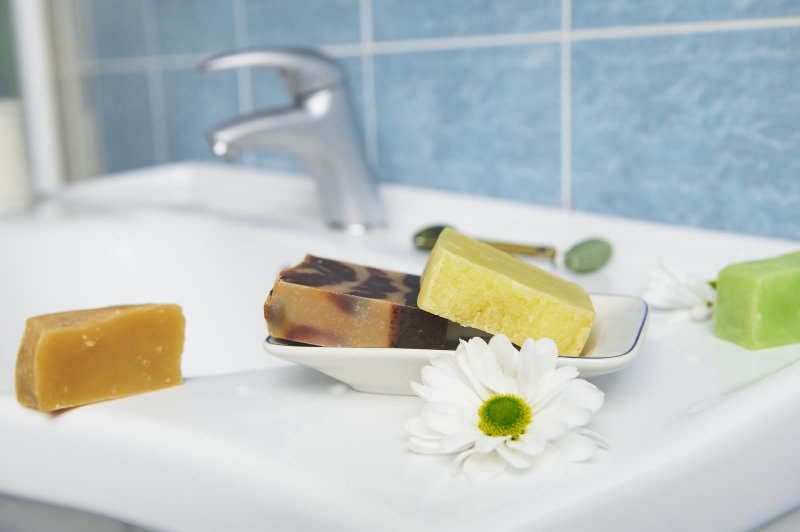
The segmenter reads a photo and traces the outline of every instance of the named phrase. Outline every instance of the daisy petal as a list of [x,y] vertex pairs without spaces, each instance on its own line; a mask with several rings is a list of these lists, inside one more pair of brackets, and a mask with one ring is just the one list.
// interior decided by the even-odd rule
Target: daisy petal
[[440,454],[441,440],[431,440],[412,436],[408,438],[407,443],[409,450],[422,454]]
[[546,357],[550,366],[554,368],[557,361],[558,353],[558,348],[554,340],[550,338],[544,337],[536,341],[536,346],[540,357]]
[[564,384],[578,376],[578,372],[577,368],[570,366],[563,366],[543,376],[539,381],[533,397],[529,399],[529,404],[531,404],[535,413],[539,410],[545,407],[561,393]]
[[496,477],[505,471],[509,465],[497,452],[492,452],[486,454],[472,453],[463,460],[462,465],[462,469],[469,480],[474,481],[487,481]]
[[421,375],[425,386],[434,389],[442,394],[448,401],[455,402],[464,402],[473,406],[477,409],[481,405],[481,400],[470,386],[462,379],[447,372],[432,366],[427,366],[422,369]]
[[517,365],[519,357],[519,352],[505,335],[499,334],[492,337],[488,343],[489,347],[500,366],[503,373],[507,375],[517,376]]
[[691,307],[690,311],[690,315],[693,320],[698,321],[704,321],[710,318],[713,313],[713,307],[706,302],[702,302]]
[[468,448],[457,455],[453,463],[452,470],[452,474],[456,474],[461,467],[464,461],[475,452],[474,448]]
[[475,448],[476,452],[483,454],[493,451],[504,443],[508,437],[495,437],[487,436],[481,433],[475,442]]
[[431,387],[411,381],[410,386],[415,395],[427,402],[444,402],[447,397],[445,393],[433,387]]
[[592,384],[582,380],[572,380],[565,383],[541,403],[537,407],[536,420],[555,418],[562,420],[571,428],[587,424],[593,415],[602,405],[604,395]]
[[597,448],[596,443],[591,439],[574,431],[569,431],[559,438],[551,442],[562,456],[569,462],[579,462],[589,460],[595,455]]
[[597,412],[603,403],[605,394],[601,391],[593,384],[581,379],[578,379],[569,381],[565,384],[559,398],[560,401],[566,401],[572,404],[588,408],[593,412]]
[[463,377],[470,385],[482,401],[486,400],[493,395],[492,391],[483,384],[477,377],[469,361],[467,353],[467,343],[462,340],[455,354],[455,361]]
[[461,371],[456,363],[454,355],[451,353],[435,355],[430,361],[430,365],[454,376],[461,375]]
[[497,447],[497,453],[511,466],[516,469],[527,469],[532,465],[533,461],[531,456],[517,449],[512,448],[505,445],[501,445]]
[[484,395],[489,396],[489,393],[481,383],[477,381],[468,364],[466,364],[466,372],[462,367],[462,363],[458,360],[462,357],[457,352],[434,356],[430,365],[446,374],[461,381],[478,396],[479,400],[483,400]]
[[505,377],[501,368],[493,352],[482,338],[474,337],[466,344],[465,349],[467,359],[477,378],[489,389],[496,393],[505,393]]
[[564,458],[555,450],[551,444],[548,444],[546,450],[533,459],[532,469],[535,469],[538,474],[545,477],[556,478],[562,477],[566,474]]
[[563,404],[554,404],[548,408],[548,414],[561,420],[570,428],[580,427],[587,424],[591,420],[593,413],[591,409],[583,407]]
[[607,442],[598,434],[594,432],[584,428],[575,429],[576,432],[594,441],[596,446],[601,449],[608,450],[609,446]]
[[540,415],[535,417],[534,421],[529,426],[525,435],[528,439],[541,439],[547,441],[552,440],[559,437],[569,430],[569,425],[562,420],[555,417],[549,417],[545,415]]
[[548,442],[544,438],[533,436],[529,434],[523,434],[517,441],[509,440],[506,444],[508,447],[523,452],[529,456],[534,457],[542,453],[545,449]]
[[716,300],[716,291],[706,280],[684,273],[665,265],[661,265],[651,272],[651,282],[644,295],[649,304],[657,309],[687,312],[691,318],[699,321],[709,319],[713,311]]
[[481,435],[479,431],[477,432],[466,432],[454,434],[444,437],[441,442],[440,452],[444,454],[451,454],[463,451],[467,448],[473,447],[477,440]]
[[694,291],[704,300],[708,302],[715,303],[716,299],[717,293],[710,283],[698,279],[693,285]]
[[456,433],[467,432],[477,426],[477,414],[471,414],[471,410],[460,405],[448,403],[427,403],[423,409],[420,417],[428,426],[444,435],[451,435]]
[[538,395],[537,390],[541,389],[542,381],[556,370],[558,355],[557,347],[551,339],[543,338],[537,341],[530,339],[525,341],[520,351],[519,372],[519,393],[530,403],[534,401]]
[[525,400],[530,403],[535,393],[540,375],[538,371],[537,363],[538,351],[535,343],[531,338],[524,342],[518,358],[518,394]]
[[406,420],[405,429],[413,436],[428,439],[432,439],[441,438],[441,433],[430,428],[428,424],[423,421],[421,417],[417,417]]
[[[580,378],[575,367],[557,367],[558,350],[552,339],[526,340],[519,352],[505,335],[497,335],[488,342],[477,338],[461,343],[456,351],[433,358],[420,374],[422,383],[411,383],[413,390],[426,402],[420,415],[407,421],[406,428],[409,434],[407,445],[410,450],[421,453],[455,455],[454,471],[462,470],[470,480],[486,480],[498,475],[508,468],[563,472],[563,464],[569,461],[580,461],[590,459],[598,449],[606,446],[599,436],[583,428],[604,402],[604,394],[592,384]],[[481,417],[490,415],[481,407],[493,396],[507,393],[516,395],[530,406],[522,425],[513,429],[520,436],[489,436],[480,429]]]
[[[522,357],[524,350],[535,349],[536,357],[537,378],[555,370],[557,363],[558,350],[556,345],[552,339],[548,338],[542,338],[537,341],[530,339],[525,342],[520,353]],[[530,346],[526,348],[525,344]]]

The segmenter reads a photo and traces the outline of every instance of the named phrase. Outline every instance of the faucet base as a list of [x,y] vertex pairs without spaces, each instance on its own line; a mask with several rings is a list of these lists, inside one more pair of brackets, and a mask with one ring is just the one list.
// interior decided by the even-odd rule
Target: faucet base
[[388,224],[382,221],[376,222],[358,223],[329,222],[328,227],[335,230],[345,232],[350,235],[357,236],[363,235],[372,230],[386,228]]

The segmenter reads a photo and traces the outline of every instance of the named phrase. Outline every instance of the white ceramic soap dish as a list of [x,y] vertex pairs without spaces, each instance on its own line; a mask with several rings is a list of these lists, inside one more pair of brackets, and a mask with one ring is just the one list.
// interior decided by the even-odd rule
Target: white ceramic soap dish
[[[269,336],[264,342],[263,347],[269,354],[285,360],[314,368],[363,392],[408,395],[413,395],[410,385],[411,381],[420,381],[420,370],[436,355],[447,351],[430,349],[326,347],[312,346],[279,340]],[[629,296],[591,294],[597,317],[588,340],[580,356],[559,356],[559,366],[576,366],[582,378],[614,372],[630,364],[636,356],[645,336],[648,318],[648,306],[641,298]]]

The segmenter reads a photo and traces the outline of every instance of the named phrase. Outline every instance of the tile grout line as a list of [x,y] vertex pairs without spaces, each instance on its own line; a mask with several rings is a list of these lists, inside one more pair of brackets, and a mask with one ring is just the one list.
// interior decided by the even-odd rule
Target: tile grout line
[[377,55],[422,52],[455,50],[471,48],[483,48],[509,46],[525,44],[550,43],[560,42],[563,37],[561,30],[536,32],[480,35],[461,37],[448,37],[393,41],[382,41],[373,43],[373,53]]
[[[144,64],[150,99],[150,113],[152,133],[152,139],[155,162],[159,165],[170,161],[168,138],[168,130],[163,72],[158,66],[158,62],[148,55]],[[145,35],[145,49],[156,53],[160,52],[153,26],[155,15],[149,2],[143,2],[141,10]]]
[[[84,49],[83,53],[83,57],[90,57],[96,60],[97,56],[97,51],[94,14],[92,10],[88,4],[89,0],[78,0],[75,5],[78,15],[83,22],[82,27],[76,28],[84,33],[83,39],[81,39],[82,45]],[[80,58],[77,60],[80,62]]]
[[[254,95],[251,69],[247,68],[238,68],[236,72],[239,104],[238,107],[241,115],[252,113],[254,110]],[[236,49],[240,50],[249,48],[249,35],[247,25],[247,6],[244,0],[233,0],[232,7],[233,11],[234,39]],[[254,152],[248,151],[240,155],[242,163],[248,166],[252,166],[256,165],[257,156]]]
[[[249,45],[249,38],[247,26],[247,7],[243,0],[233,0],[232,7],[233,11],[234,39],[236,49],[246,49]],[[252,78],[250,69],[244,68],[236,69],[238,85],[239,109],[241,114],[251,113],[254,109],[253,96]]]
[[[372,43],[372,50],[375,55],[398,53],[433,51],[468,48],[491,47],[569,41],[601,40],[606,39],[676,35],[712,33],[726,31],[738,31],[800,27],[800,17],[783,17],[777,18],[748,19],[704,22],[661,24],[596,28],[559,30],[524,33],[491,34],[460,37],[448,37],[391,41],[381,41]],[[346,54],[351,53],[347,45],[330,46],[332,52]]]
[[[82,19],[85,33],[82,41],[84,48],[83,57],[97,58],[97,51],[94,14],[89,4],[89,0],[78,0],[75,5],[78,10],[78,16]],[[103,171],[107,166],[107,151],[104,121],[98,117],[95,121],[96,146],[98,171]],[[87,84],[89,83],[82,69],[80,55],[78,58],[77,70],[74,74],[82,77],[82,83]],[[94,107],[98,105],[98,95],[95,91],[90,106]],[[99,98],[102,102],[102,95]],[[63,72],[59,75],[64,76]]]
[[571,43],[569,36],[572,23],[571,18],[572,13],[571,0],[562,0],[562,39],[560,45],[560,66],[561,96],[560,100],[561,122],[560,134],[561,154],[561,209],[571,210],[572,198],[572,143],[571,120]]
[[662,36],[715,33],[726,31],[741,31],[800,27],[800,17],[775,17],[773,18],[766,18],[696,22],[653,24],[634,26],[620,26],[601,28],[590,28],[571,30],[570,40],[574,41],[597,40],[620,38],[645,38],[653,36]]
[[[529,44],[601,40],[619,38],[645,38],[653,36],[663,36],[714,33],[726,31],[741,31],[800,27],[800,17],[783,17],[779,18],[749,19],[722,21],[610,27],[602,28],[572,29],[566,32],[561,30],[525,33],[496,34],[461,37],[449,37],[393,41],[374,41],[348,44],[323,45],[319,48],[335,57],[350,57],[472,48],[495,47]],[[164,70],[190,68],[207,56],[203,54],[177,54],[163,56],[94,60],[81,65],[85,73],[117,73],[142,71],[149,60],[152,68]],[[363,6],[369,2],[368,8],[371,12],[371,0],[361,0]]]
[[85,75],[136,73],[145,71],[149,65],[162,71],[194,68],[200,61],[206,58],[209,54],[176,54],[167,56],[150,56],[110,59],[104,59],[84,62],[80,66]]
[[372,6],[372,0],[359,0],[361,31],[361,45],[360,50],[362,71],[363,124],[366,156],[376,170],[379,165],[377,143],[377,108],[375,82],[373,46],[374,34]]

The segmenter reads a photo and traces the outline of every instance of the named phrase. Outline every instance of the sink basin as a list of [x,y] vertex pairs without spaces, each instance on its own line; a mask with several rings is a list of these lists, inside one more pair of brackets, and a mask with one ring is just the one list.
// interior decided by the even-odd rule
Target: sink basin
[[[4,303],[0,308],[0,493],[94,512],[146,527],[175,530],[263,529],[266,523],[278,529],[410,530],[509,530],[521,528],[572,530],[589,521],[595,530],[751,529],[800,504],[800,431],[792,421],[800,404],[800,345],[750,352],[713,337],[710,322],[680,322],[655,312],[636,362],[615,373],[591,378],[606,394],[606,403],[589,426],[610,442],[610,450],[591,463],[571,465],[559,479],[511,474],[483,486],[449,475],[449,462],[405,451],[403,422],[419,412],[421,401],[414,397],[360,393],[318,371],[268,355],[261,347],[267,333],[261,308],[279,270],[300,261],[306,253],[419,274],[428,257],[411,246],[411,235],[422,226],[447,222],[476,237],[553,245],[562,250],[587,237],[604,236],[615,244],[615,258],[601,273],[580,276],[548,263],[538,263],[596,293],[642,296],[650,269],[663,261],[711,279],[721,267],[734,260],[772,256],[797,249],[798,243],[672,227],[398,186],[382,187],[391,227],[358,237],[325,228],[312,181],[300,176],[270,175],[233,166],[182,164],[123,174],[65,188],[24,215],[0,220],[0,290]],[[13,394],[14,360],[27,316],[64,310],[143,302],[179,303],[187,319],[182,386],[48,415],[18,406]]]
[[[42,204],[33,216],[8,219],[0,227],[0,243],[7,252],[0,270],[2,294],[16,304],[3,308],[0,323],[1,338],[19,340],[27,316],[78,308],[91,308],[126,302],[176,302],[183,307],[188,321],[183,372],[187,377],[268,368],[277,362],[264,354],[255,338],[267,336],[261,309],[279,270],[300,261],[307,252],[330,257],[357,258],[371,264],[393,265],[404,254],[397,269],[420,270],[425,255],[408,253],[406,242],[396,248],[376,235],[353,237],[326,230],[316,209],[316,192],[309,180],[289,177],[270,179],[240,171],[230,180],[215,166],[178,166],[74,188]],[[0,366],[0,386],[6,393],[14,364]]]

